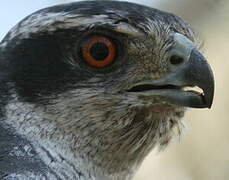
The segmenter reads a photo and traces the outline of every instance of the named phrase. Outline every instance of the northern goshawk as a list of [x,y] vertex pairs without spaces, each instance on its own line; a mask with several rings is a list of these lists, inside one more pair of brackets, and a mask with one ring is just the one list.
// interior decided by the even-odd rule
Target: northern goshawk
[[[83,1],[46,8],[29,15],[14,27],[6,36],[0,44],[0,93],[1,111],[0,132],[0,179],[35,179],[104,180],[122,180],[131,179],[147,154],[156,146],[162,148],[166,146],[172,137],[182,129],[182,118],[187,107],[202,108],[211,107],[214,91],[214,82],[212,72],[206,60],[199,51],[198,40],[190,26],[177,16],[151,8],[127,2],[115,1]],[[199,87],[194,91],[189,87]]]

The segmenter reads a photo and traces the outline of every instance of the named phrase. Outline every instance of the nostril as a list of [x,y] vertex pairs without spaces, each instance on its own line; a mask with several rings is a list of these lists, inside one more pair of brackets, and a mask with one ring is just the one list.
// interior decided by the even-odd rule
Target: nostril
[[178,65],[184,62],[184,59],[182,57],[174,55],[174,57],[173,55],[170,59],[171,64],[176,65]]

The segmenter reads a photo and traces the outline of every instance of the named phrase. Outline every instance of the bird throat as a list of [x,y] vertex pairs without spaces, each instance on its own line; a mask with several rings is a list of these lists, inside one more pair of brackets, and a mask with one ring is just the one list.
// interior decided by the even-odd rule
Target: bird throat
[[[178,110],[173,113],[159,116],[160,110],[156,115],[151,106],[136,106],[136,102],[129,102],[129,104],[120,100],[116,100],[110,97],[93,96],[82,98],[79,91],[77,98],[81,97],[81,103],[76,104],[77,99],[67,98],[61,98],[50,104],[41,106],[28,103],[20,102],[16,99],[12,100],[6,107],[6,122],[15,128],[19,134],[26,136],[33,144],[36,148],[41,158],[55,173],[59,174],[62,179],[66,179],[66,174],[68,174],[67,179],[72,178],[83,180],[97,179],[102,180],[130,179],[134,174],[148,153],[157,145],[160,149],[165,147],[174,135],[172,129],[177,128],[179,135],[182,125],[180,119],[184,114],[182,110]],[[64,96],[68,98],[73,96]]]

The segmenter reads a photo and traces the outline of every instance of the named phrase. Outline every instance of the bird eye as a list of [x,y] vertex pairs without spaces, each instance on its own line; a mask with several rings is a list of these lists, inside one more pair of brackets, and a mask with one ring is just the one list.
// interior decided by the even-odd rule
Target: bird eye
[[104,67],[110,64],[115,60],[116,56],[116,46],[112,40],[107,37],[103,36],[96,35],[94,36],[93,36],[84,41],[81,47],[82,47],[82,56],[85,61],[90,65],[94,67]]

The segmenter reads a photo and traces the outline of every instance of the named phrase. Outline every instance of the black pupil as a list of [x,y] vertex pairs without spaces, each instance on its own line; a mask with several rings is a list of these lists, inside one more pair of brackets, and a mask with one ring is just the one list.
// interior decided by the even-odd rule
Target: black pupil
[[109,50],[106,44],[105,44],[101,42],[97,42],[95,43],[94,43],[90,49],[90,54],[95,60],[100,61],[105,60],[103,59],[107,58],[108,54],[109,54]]

